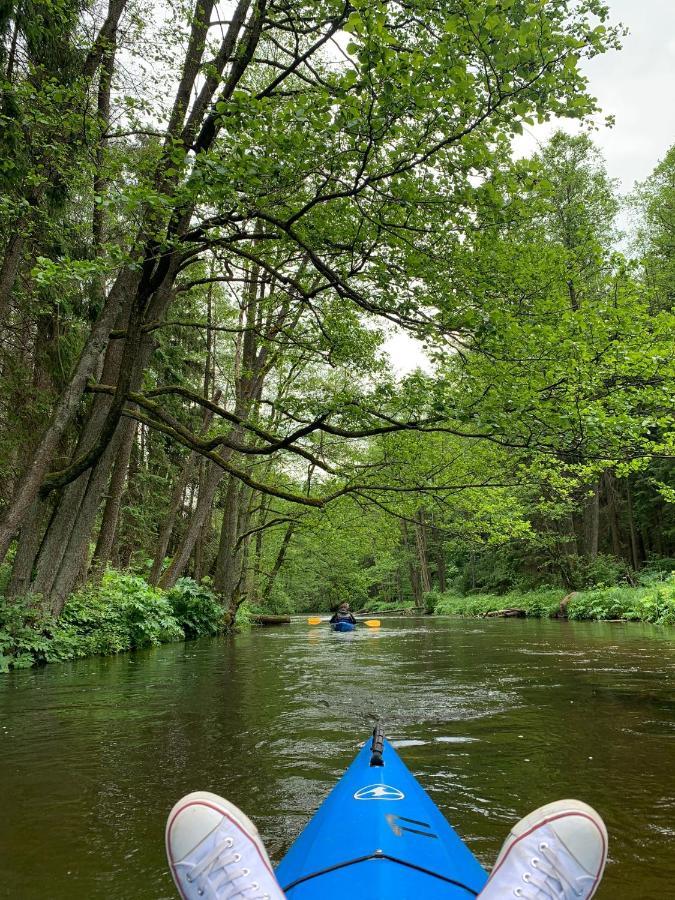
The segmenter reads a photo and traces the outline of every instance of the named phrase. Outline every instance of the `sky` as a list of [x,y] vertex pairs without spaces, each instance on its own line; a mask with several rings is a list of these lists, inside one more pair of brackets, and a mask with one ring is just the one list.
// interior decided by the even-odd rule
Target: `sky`
[[[612,22],[622,22],[630,31],[623,41],[623,50],[616,52],[609,52],[586,63],[584,68],[589,80],[589,90],[598,100],[604,115],[612,114],[617,122],[613,128],[600,127],[592,136],[605,155],[610,176],[618,179],[623,192],[629,192],[636,181],[642,181],[648,176],[675,140],[675,0],[608,0]],[[516,148],[518,153],[529,153],[536,148],[536,141],[546,139],[556,125],[548,125],[530,129]],[[575,123],[558,123],[567,130],[575,132]]]
[[[629,29],[621,51],[608,53],[585,63],[585,71],[589,79],[589,92],[598,99],[602,111],[599,130],[593,133],[593,138],[604,154],[609,175],[619,181],[619,189],[624,193],[630,192],[636,182],[647,178],[675,140],[675,0],[607,0],[613,22],[620,22]],[[428,367],[419,344],[403,333],[396,333],[387,341],[386,348],[395,370],[400,377],[418,366]],[[536,150],[538,142],[544,142],[557,126],[571,132],[579,131],[576,123],[563,121],[532,128],[514,145],[517,155],[528,155]],[[609,113],[615,117],[615,126],[609,129],[601,123]]]

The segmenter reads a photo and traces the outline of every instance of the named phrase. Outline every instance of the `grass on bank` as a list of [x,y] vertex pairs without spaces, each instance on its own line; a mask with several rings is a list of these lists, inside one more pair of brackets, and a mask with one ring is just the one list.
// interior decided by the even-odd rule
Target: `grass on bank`
[[174,588],[166,592],[152,587],[140,576],[109,569],[99,582],[88,584],[69,598],[58,620],[41,612],[25,601],[8,601],[0,597],[0,672],[41,664],[98,655],[106,655],[219,633],[223,628],[225,610],[207,586],[198,584],[189,578],[181,578]]
[[[668,580],[636,588],[624,586],[600,587],[575,593],[571,598],[567,608],[568,618],[574,620],[613,620],[640,621],[663,625],[675,625],[675,579],[672,575]],[[502,594],[480,594],[463,596],[449,593],[428,595],[436,615],[482,616],[488,613],[511,608],[523,609],[529,617],[550,617],[558,610],[562,599],[568,593],[560,588],[544,588],[534,591]]]

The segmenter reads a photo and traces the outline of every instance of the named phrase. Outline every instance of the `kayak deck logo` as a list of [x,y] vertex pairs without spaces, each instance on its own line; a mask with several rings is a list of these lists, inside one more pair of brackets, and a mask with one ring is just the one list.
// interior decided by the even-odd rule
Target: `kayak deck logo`
[[394,787],[384,784],[373,784],[361,788],[355,792],[354,799],[359,800],[381,800],[394,801],[404,799],[404,793]]

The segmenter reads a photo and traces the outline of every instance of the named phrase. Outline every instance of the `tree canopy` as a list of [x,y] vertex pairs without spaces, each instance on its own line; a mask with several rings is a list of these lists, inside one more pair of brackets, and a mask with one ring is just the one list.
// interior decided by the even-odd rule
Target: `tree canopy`
[[[7,596],[29,595],[57,615],[74,587],[110,564],[141,567],[153,583],[170,588],[184,572],[211,579],[234,615],[244,599],[273,604],[284,593],[302,602],[395,589],[420,597],[476,551],[533,553],[540,571],[573,584],[579,563],[606,551],[635,569],[651,554],[672,553],[672,150],[634,199],[642,218],[637,250],[621,254],[615,228],[620,199],[590,138],[558,132],[532,159],[514,159],[511,140],[528,125],[554,118],[586,121],[599,112],[582,67],[587,59],[619,47],[621,34],[601,0],[447,0],[431,3],[239,0],[222,11],[210,0],[175,5],[118,1],[91,3],[9,3],[0,15],[0,247],[0,560],[8,559]],[[391,329],[402,329],[422,345],[432,368],[396,379],[382,346]]]

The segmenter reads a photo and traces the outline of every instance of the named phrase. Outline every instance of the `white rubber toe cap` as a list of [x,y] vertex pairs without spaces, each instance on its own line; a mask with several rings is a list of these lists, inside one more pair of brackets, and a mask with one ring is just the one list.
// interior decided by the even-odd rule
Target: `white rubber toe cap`
[[173,825],[170,832],[171,856],[175,862],[179,862],[191,853],[212,831],[218,827],[223,818],[222,813],[206,804],[193,801],[186,804],[186,798],[172,810]]

